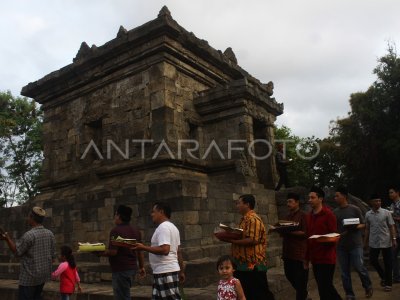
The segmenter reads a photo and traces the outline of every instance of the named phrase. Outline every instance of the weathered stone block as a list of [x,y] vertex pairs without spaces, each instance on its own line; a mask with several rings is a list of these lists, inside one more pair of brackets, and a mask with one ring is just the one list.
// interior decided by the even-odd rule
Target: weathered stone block
[[99,221],[103,221],[112,220],[114,215],[114,210],[109,207],[101,207],[99,208],[98,209],[98,219]]
[[184,228],[184,238],[185,240],[200,239],[202,238],[202,227],[199,225],[185,225]]

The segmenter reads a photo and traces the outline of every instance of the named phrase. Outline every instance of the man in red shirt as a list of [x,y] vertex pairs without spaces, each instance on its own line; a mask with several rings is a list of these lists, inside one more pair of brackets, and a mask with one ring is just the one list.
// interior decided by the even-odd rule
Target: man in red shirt
[[[310,261],[312,265],[315,279],[317,283],[320,300],[342,300],[333,284],[333,279],[336,261],[336,242],[322,243],[317,241],[317,239],[308,239],[308,245],[306,253],[306,257],[305,268],[308,268]],[[328,234],[337,232],[337,228],[336,217],[330,209],[322,205],[325,194],[321,188],[315,186],[310,189],[309,196],[309,203],[312,209],[312,211],[306,216],[307,226],[307,236]]]
[[289,210],[289,214],[286,216],[286,220],[296,222],[299,224],[297,229],[294,231],[280,233],[283,238],[282,249],[282,258],[284,262],[284,271],[286,277],[296,291],[296,300],[306,300],[308,295],[307,289],[308,279],[308,269],[304,269],[303,264],[305,258],[307,245],[306,230],[306,215],[300,208],[300,196],[295,193],[287,193],[287,206]]

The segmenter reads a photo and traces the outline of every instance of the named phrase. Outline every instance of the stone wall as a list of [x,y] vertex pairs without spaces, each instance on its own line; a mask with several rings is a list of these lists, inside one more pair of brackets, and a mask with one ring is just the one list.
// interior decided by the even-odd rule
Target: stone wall
[[[215,229],[219,223],[237,224],[240,217],[236,210],[234,202],[241,193],[254,193],[257,200],[257,210],[266,224],[277,222],[276,206],[271,201],[274,197],[274,191],[266,191],[262,185],[253,183],[246,186],[240,186],[228,183],[222,184],[221,179],[217,176],[209,181],[200,178],[167,180],[144,183],[140,182],[134,183],[135,178],[120,177],[118,184],[114,177],[112,182],[104,182],[104,186],[93,187],[88,190],[83,189],[69,190],[65,188],[53,194],[53,198],[35,203],[44,207],[48,216],[45,225],[54,232],[58,248],[64,244],[70,245],[76,251],[78,242],[108,242],[108,233],[112,226],[113,214],[117,205],[122,204],[130,206],[134,210],[133,223],[139,226],[143,233],[145,243],[149,243],[155,228],[150,219],[151,204],[156,200],[170,202],[173,212],[171,220],[176,224],[181,234],[184,259],[189,262],[189,268],[194,268],[202,261],[211,259],[211,263],[206,265],[208,272],[204,274],[204,285],[212,280],[209,272],[214,269],[215,258],[223,254],[229,253],[229,245],[218,241],[213,235]],[[81,262],[101,264],[83,264],[81,268],[83,280],[89,282],[109,279],[110,270],[106,267],[107,261],[88,254],[77,254],[77,260]],[[21,221],[26,217],[28,210],[26,206],[0,210],[0,216],[6,230],[10,232],[14,238],[19,238],[28,228]],[[279,263],[279,244],[275,237],[269,243],[268,260],[271,267]],[[3,242],[0,246],[2,262],[16,262],[15,258],[9,256],[9,250]],[[188,284],[196,285],[201,281],[201,277],[188,277]]]

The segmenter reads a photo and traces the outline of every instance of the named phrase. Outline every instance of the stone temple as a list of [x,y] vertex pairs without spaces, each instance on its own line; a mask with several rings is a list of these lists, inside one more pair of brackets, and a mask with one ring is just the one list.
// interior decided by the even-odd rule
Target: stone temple
[[[224,52],[214,49],[204,40],[200,39],[177,24],[166,7],[162,7],[157,18],[129,31],[121,26],[115,38],[101,46],[82,44],[72,63],[24,87],[21,93],[40,103],[44,113],[44,158],[40,191],[34,202],[24,206],[0,210],[0,224],[17,238],[27,229],[23,221],[29,206],[38,205],[45,207],[48,216],[46,226],[55,233],[58,247],[65,243],[76,249],[78,242],[107,242],[109,230],[113,227],[113,214],[117,205],[124,204],[134,208],[133,220],[143,231],[145,243],[149,242],[154,229],[149,213],[154,202],[163,201],[170,203],[173,211],[172,220],[180,230],[184,257],[188,269],[187,285],[205,285],[215,270],[214,262],[219,255],[229,253],[229,245],[218,241],[213,234],[219,223],[236,224],[240,218],[234,202],[240,194],[253,193],[257,201],[256,209],[267,225],[277,221],[277,210],[273,188],[276,181],[275,164],[272,153],[274,140],[273,127],[277,116],[283,113],[283,106],[273,98],[273,83],[263,84],[240,67],[231,47]],[[110,280],[111,276],[107,261],[90,255],[79,254],[83,282]],[[1,265],[0,276],[17,278],[18,267],[4,243],[0,243]],[[268,251],[269,262],[272,267],[279,261],[279,241],[274,236],[269,240]]]

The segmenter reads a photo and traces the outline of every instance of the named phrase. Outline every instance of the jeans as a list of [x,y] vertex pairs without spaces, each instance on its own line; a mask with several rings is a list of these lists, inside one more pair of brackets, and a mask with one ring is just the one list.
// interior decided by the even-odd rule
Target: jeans
[[129,271],[113,272],[112,275],[112,285],[114,294],[114,298],[117,300],[131,300],[130,291],[130,289],[132,285],[132,277],[136,274],[136,270],[127,270]]
[[296,291],[296,300],[306,300],[308,292],[307,293],[308,276],[309,270],[304,268],[303,262],[298,260],[284,259],[284,269],[285,275],[288,280]]
[[70,294],[67,294],[61,293],[61,300],[70,300]]
[[342,300],[341,296],[338,293],[336,289],[333,284],[333,279],[335,268],[335,264],[313,264],[313,271],[315,279],[317,283],[318,290],[320,298],[320,300]]
[[397,239],[397,244],[396,248],[393,249],[393,280],[397,282],[399,282],[400,280],[400,273],[398,256],[400,252],[400,239],[398,236]]
[[40,300],[42,299],[41,295],[44,285],[44,283],[36,286],[23,286],[19,285],[18,292],[18,300]]
[[[388,286],[392,286],[392,247],[386,248],[371,248],[370,246],[370,261],[371,265],[375,268],[379,275],[381,279],[385,281],[385,285]],[[382,250],[384,265],[384,271],[378,261],[379,254]]]
[[354,249],[349,250],[345,250],[341,248],[337,248],[338,259],[341,271],[341,275],[343,287],[347,296],[355,296],[352,286],[351,275],[351,266],[355,269],[359,276],[364,289],[368,289],[372,287],[372,284],[367,270],[364,265],[363,258],[363,251],[362,246]]

